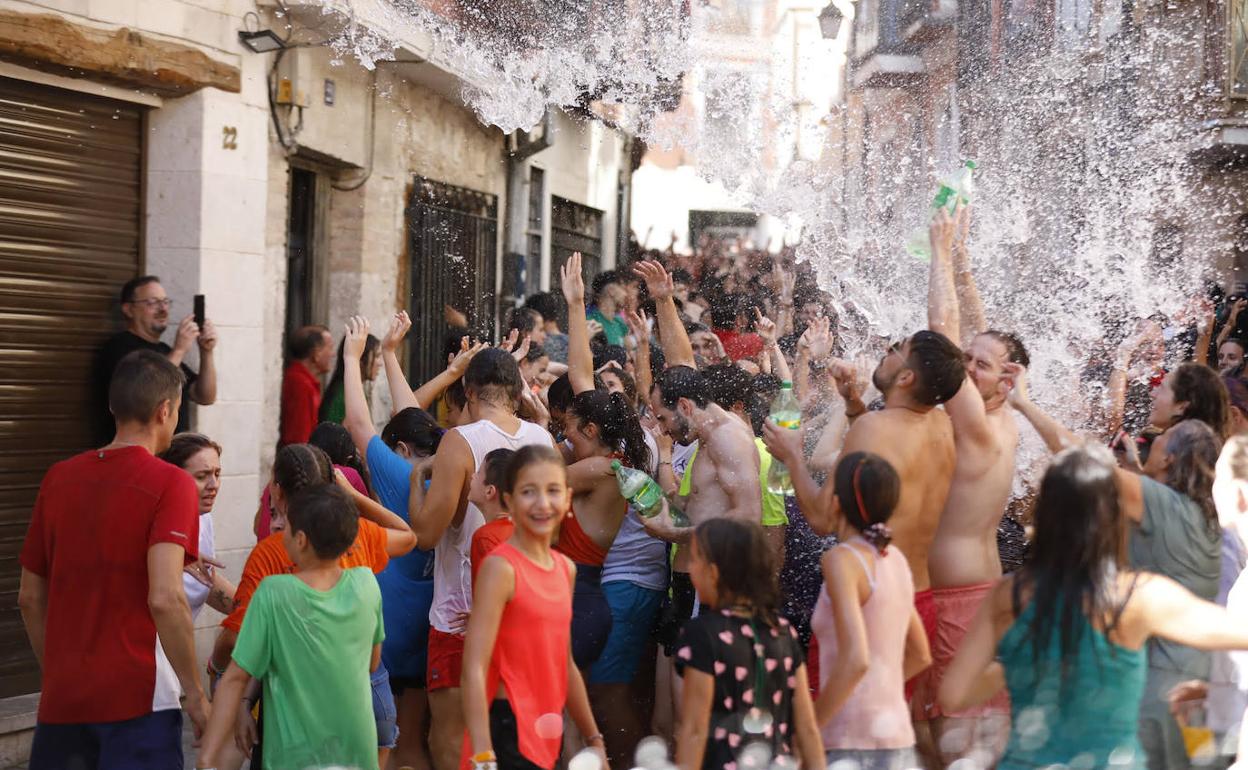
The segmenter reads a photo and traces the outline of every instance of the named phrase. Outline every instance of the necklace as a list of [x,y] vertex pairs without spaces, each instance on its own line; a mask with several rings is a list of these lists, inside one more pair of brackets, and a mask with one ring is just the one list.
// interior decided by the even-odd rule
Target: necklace
[[116,441],[116,440],[101,448],[97,452],[97,459],[103,459],[105,455],[105,452],[117,449],[139,446],[143,444],[136,442],[132,442]]

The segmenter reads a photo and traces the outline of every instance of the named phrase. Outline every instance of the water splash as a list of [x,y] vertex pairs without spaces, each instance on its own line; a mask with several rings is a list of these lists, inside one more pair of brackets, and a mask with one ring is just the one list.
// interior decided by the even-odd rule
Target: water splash
[[[528,0],[377,0],[392,31],[432,36],[437,62],[463,76],[463,96],[483,122],[508,131],[534,127],[550,106],[596,111],[657,147],[681,147],[706,176],[753,209],[802,226],[798,257],[812,262],[836,305],[862,323],[843,331],[848,355],[867,351],[884,337],[906,334],[925,325],[926,265],[906,255],[903,244],[923,222],[933,182],[966,155],[980,161],[971,255],[992,326],[1018,332],[1032,350],[1034,393],[1064,421],[1075,426],[1087,419],[1089,389],[1080,376],[1085,363],[1123,331],[1120,321],[1177,311],[1208,274],[1204,253],[1176,256],[1160,245],[1168,228],[1197,218],[1224,221],[1239,201],[1225,201],[1210,211],[1200,172],[1188,161],[1200,91],[1173,52],[1191,43],[1182,32],[1137,27],[1116,8],[1062,10],[1044,49],[1035,42],[1045,35],[1006,30],[1006,58],[995,62],[987,51],[969,48],[957,83],[934,95],[936,117],[899,106],[882,117],[899,123],[891,138],[831,129],[864,123],[858,94],[821,120],[823,154],[815,161],[795,152],[800,124],[789,94],[753,67],[732,71],[710,66],[753,46],[755,55],[770,56],[766,37],[739,37],[737,52],[723,49],[723,26],[780,6],[764,0],[688,4],[682,0]],[[352,55],[366,66],[391,54],[396,44],[381,31],[351,28],[334,41],[340,55]],[[698,104],[671,112],[686,78],[697,85]],[[1032,446],[1020,463],[1026,466],[1043,452]]]

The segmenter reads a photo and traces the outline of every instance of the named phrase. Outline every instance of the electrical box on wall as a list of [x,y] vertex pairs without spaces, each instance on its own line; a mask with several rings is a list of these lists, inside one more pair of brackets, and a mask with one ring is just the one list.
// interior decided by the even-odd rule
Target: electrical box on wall
[[293,49],[287,51],[278,66],[276,76],[277,77],[275,103],[300,107],[307,107],[311,104],[310,91],[321,84],[313,82],[311,61],[307,49]]

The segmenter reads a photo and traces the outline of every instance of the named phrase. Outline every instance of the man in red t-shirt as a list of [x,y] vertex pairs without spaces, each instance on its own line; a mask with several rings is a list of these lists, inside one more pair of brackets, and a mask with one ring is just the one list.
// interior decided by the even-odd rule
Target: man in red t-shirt
[[302,327],[291,334],[288,342],[290,362],[285,371],[282,386],[280,440],[282,446],[307,442],[317,422],[321,401],[321,377],[331,370],[334,359],[334,348],[329,330],[325,326],[313,325]]
[[33,769],[182,767],[180,693],[198,737],[207,722],[208,702],[197,675],[191,612],[183,589],[182,568],[197,557],[199,516],[197,485],[186,472],[153,456],[168,448],[177,423],[184,379],[178,367],[156,352],[144,350],[128,354],[115,368],[109,388],[109,405],[117,426],[114,442],[53,465],[42,481],[21,555],[19,605],[30,642],[42,669],[42,692],[29,766]]

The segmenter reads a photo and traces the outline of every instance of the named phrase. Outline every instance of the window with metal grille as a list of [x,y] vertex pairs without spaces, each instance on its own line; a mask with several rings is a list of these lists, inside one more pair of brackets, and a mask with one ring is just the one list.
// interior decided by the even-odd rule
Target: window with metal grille
[[493,335],[497,311],[496,284],[497,262],[497,196],[418,177],[414,181],[406,211],[411,262],[409,308],[413,321],[413,331],[410,337],[410,376],[413,382],[427,381],[445,368],[444,341],[449,328],[444,312],[448,306],[464,314],[474,334]]
[[552,195],[551,204],[551,278],[552,290],[557,292],[561,289],[560,270],[572,253],[579,251],[582,255],[582,271],[586,286],[590,286],[593,278],[601,269],[601,257],[603,242],[603,211]]

